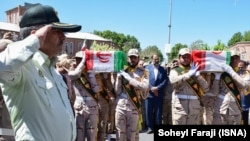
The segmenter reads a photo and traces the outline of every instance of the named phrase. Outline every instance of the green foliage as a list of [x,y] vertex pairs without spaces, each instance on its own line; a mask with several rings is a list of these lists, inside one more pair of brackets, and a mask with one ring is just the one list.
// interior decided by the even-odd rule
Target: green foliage
[[239,42],[246,41],[250,41],[250,31],[245,31],[243,35],[241,34],[243,33],[239,32],[235,33],[232,37],[228,42],[228,46],[232,46]]
[[236,32],[228,42],[228,46],[232,46],[236,44],[238,42],[242,41],[243,37],[241,33],[239,32],[237,32],[237,34]]
[[198,40],[194,42],[193,42],[190,47],[192,51],[193,50],[210,50],[210,48],[206,42],[205,44],[202,40]]
[[244,31],[244,37],[243,35],[242,41],[250,41],[250,31],[246,31],[245,33]]
[[[154,46],[149,46],[145,49],[141,51],[140,44],[138,41],[134,36],[126,35],[108,30],[104,30],[106,31],[94,31],[94,35],[95,34],[107,39],[111,39],[114,45],[122,50],[126,53],[127,53],[129,49],[133,48],[137,48],[141,53],[141,58],[150,58],[154,54],[158,54],[162,62],[163,60],[163,56],[158,47]],[[198,40],[194,42],[190,45],[190,49],[192,50],[196,49],[205,50],[218,50],[216,51],[228,50],[228,47],[235,45],[238,42],[246,41],[250,41],[250,31],[246,31],[243,36],[241,32],[239,32],[235,33],[229,41],[228,40],[227,46],[219,40],[218,39],[217,44],[212,47],[211,48],[208,44],[203,42],[202,40]],[[169,62],[173,60],[174,59],[178,58],[178,53],[181,48],[189,47],[187,45],[179,43],[177,43],[171,50],[170,55],[169,53],[168,60]],[[98,45],[93,45],[94,50],[115,50],[105,45],[104,46]]]
[[102,45],[96,44],[95,40],[94,42],[90,48],[90,50],[101,51],[114,51],[115,49],[114,48],[107,45]]
[[137,48],[139,50],[141,50],[140,45],[140,44],[137,39],[133,36],[127,35],[126,37],[124,34],[120,33],[113,32],[109,30],[104,30],[106,31],[94,31],[94,35],[95,34],[107,39],[111,39],[114,44],[120,48],[125,52],[126,52],[130,49],[133,48]]
[[211,49],[208,45],[207,43],[206,43],[202,45],[201,50],[211,50]]
[[129,49],[134,48],[138,48],[136,49],[141,50],[140,45],[140,44],[134,36],[127,35],[126,38],[126,40],[123,44],[122,50],[123,49],[126,53]]
[[184,45],[180,43],[176,43],[178,44],[175,44],[174,48],[173,46],[169,55],[168,61],[170,62],[174,59],[178,58],[178,54],[180,49],[183,48],[187,48],[188,46],[184,44]]
[[140,58],[145,60],[145,62],[149,62],[151,60],[151,56],[155,54],[157,54],[159,56],[160,60],[161,63],[163,60],[163,55],[157,46],[153,45],[155,46],[149,46],[143,50],[141,51]]
[[218,40],[217,43],[218,44],[213,47],[213,50],[218,51],[228,50],[228,49],[225,44],[220,41],[222,40]]

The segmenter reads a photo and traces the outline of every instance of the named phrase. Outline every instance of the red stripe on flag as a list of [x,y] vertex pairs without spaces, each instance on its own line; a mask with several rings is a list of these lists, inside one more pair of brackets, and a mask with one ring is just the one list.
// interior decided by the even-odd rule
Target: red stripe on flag
[[206,53],[206,51],[200,50],[193,50],[192,53],[192,59],[195,65],[196,64],[198,63],[199,65],[199,69],[197,70],[204,70],[205,68],[205,63],[206,59],[205,61]]
[[222,51],[212,51],[213,54],[218,55],[222,53]]
[[86,60],[86,66],[87,70],[93,70],[94,60],[94,52],[89,50],[85,50]]

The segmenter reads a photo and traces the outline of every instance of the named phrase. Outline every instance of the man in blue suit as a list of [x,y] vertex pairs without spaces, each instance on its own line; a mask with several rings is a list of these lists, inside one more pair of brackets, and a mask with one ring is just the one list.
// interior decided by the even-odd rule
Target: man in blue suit
[[152,64],[146,66],[146,68],[149,72],[149,77],[150,89],[149,94],[146,100],[145,99],[146,115],[146,122],[148,129],[147,133],[149,134],[153,133],[153,126],[156,125],[161,125],[162,123],[162,112],[163,104],[164,90],[164,86],[166,86],[168,81],[168,78],[166,70],[159,64],[159,58],[156,54],[151,57],[152,61]]

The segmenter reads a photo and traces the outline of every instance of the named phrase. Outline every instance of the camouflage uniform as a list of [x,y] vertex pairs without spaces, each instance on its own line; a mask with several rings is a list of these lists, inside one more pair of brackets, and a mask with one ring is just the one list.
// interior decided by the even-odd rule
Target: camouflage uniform
[[109,95],[109,107],[108,120],[107,131],[108,133],[112,133],[114,131],[115,123],[115,97],[114,86],[112,82],[112,76],[111,78],[112,74],[110,73],[105,73],[107,74],[103,74],[103,80],[105,88]]
[[[213,124],[218,125],[237,125],[241,124],[242,115],[240,105],[242,103],[237,102],[237,99],[233,95],[221,78],[219,85],[219,93],[215,102],[214,111],[214,115]],[[250,84],[250,77],[244,78],[244,79],[240,77],[237,73],[233,73],[235,74],[230,74],[233,80],[236,84],[238,89],[244,88],[248,88]]]
[[[79,79],[78,79],[74,81],[74,88],[76,96],[76,98],[74,106],[76,115],[77,133],[77,137],[76,141],[84,141],[86,137],[87,141],[96,141],[97,139],[98,126],[99,118],[99,111],[98,104],[96,98],[97,98],[97,94],[93,97],[91,96],[89,91],[85,88],[84,89],[83,85]],[[88,79],[90,84],[96,81],[95,75],[92,73],[86,73],[85,79],[86,78]],[[83,77],[84,74],[83,73],[81,77]],[[89,84],[88,87],[91,87]]]
[[110,109],[109,104],[110,95],[109,94],[104,84],[109,83],[105,81],[104,77],[104,73],[98,73],[96,74],[95,75],[96,81],[91,81],[91,85],[94,92],[99,93],[98,98],[99,114],[98,134],[98,141],[103,141],[106,137],[107,133],[106,128],[107,130],[107,125],[109,114]]
[[[128,68],[126,71],[128,74],[132,79],[128,82],[124,77],[119,74],[118,74],[115,85],[115,91],[117,95],[116,103],[115,116],[116,133],[116,137],[118,141],[123,141],[127,140],[132,141],[139,140],[138,131],[137,127],[138,125],[139,116],[140,112],[135,105],[132,100],[132,99],[136,101],[136,102],[140,102],[140,94],[144,93],[148,90],[149,86],[148,71],[142,68],[137,67],[133,70]],[[128,94],[125,90],[125,88],[122,83],[125,83],[127,88],[128,87],[133,86],[135,89],[137,97],[135,97],[131,99]]]
[[171,106],[172,97],[173,87],[171,83],[169,81],[167,86],[165,86],[164,90],[165,88],[164,92],[165,90],[163,105],[163,110],[162,114],[163,124],[172,125],[172,104]]
[[105,77],[105,84],[108,92],[110,96],[109,105],[110,108],[109,113],[107,127],[107,139],[111,138],[111,133],[112,135],[115,131],[115,114],[116,100],[115,102],[116,96],[114,88],[115,83],[117,74],[112,72],[107,75],[107,79],[105,75],[104,79]]
[[[180,65],[180,66],[175,68],[170,71],[170,76],[169,74],[170,81],[173,86],[174,91],[172,97],[172,113],[173,125],[188,125],[192,124],[193,125],[197,125],[201,123],[201,116],[200,118],[201,113],[201,109],[202,109],[200,100],[199,98],[194,91],[189,85],[186,80],[190,79],[190,77],[187,72],[189,71],[189,68],[184,68],[184,67]],[[199,86],[203,89],[204,92],[208,91],[208,86],[206,80],[201,76],[199,76],[194,78]],[[185,69],[185,72],[182,72],[182,74],[179,74],[176,70],[176,68],[178,68],[181,67]]]
[[201,100],[203,108],[201,115],[202,117],[202,124],[207,125],[211,125],[213,121],[214,105],[217,94],[218,96],[219,88],[219,80],[216,80],[215,77],[214,73],[206,72],[201,74],[207,81],[208,82],[208,86],[210,87],[208,92],[206,92],[203,96],[202,94]]

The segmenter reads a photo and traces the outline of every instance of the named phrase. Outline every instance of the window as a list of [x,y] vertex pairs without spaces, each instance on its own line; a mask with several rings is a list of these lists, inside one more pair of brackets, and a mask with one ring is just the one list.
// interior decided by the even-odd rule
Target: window
[[80,42],[78,44],[77,51],[80,51],[82,47],[82,44],[84,43]]
[[68,43],[66,41],[64,44],[63,50],[67,53],[68,53]]
[[73,55],[74,48],[73,43],[74,42],[70,42],[69,49],[69,54],[72,55]]

